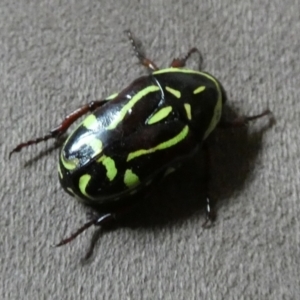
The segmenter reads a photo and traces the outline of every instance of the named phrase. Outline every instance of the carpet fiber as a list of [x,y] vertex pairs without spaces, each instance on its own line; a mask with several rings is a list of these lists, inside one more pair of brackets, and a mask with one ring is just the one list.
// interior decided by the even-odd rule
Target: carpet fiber
[[[300,122],[300,37],[299,0],[203,1],[154,0],[95,1],[2,0],[0,6],[0,68],[1,72],[0,93],[1,129],[0,133],[2,170],[0,179],[1,213],[0,223],[1,229],[1,299],[266,299],[299,299],[300,291],[300,207],[299,202],[300,150],[299,128]],[[238,114],[256,114],[269,107],[276,119],[276,125],[267,117],[251,123],[247,129],[216,131],[210,142],[212,159],[213,157],[211,191],[217,202],[218,218],[212,229],[204,230],[201,226],[205,219],[203,200],[203,153],[199,152],[193,162],[189,162],[151,192],[149,199],[116,230],[101,234],[89,261],[83,263],[81,259],[87,251],[95,228],[91,228],[72,243],[61,248],[51,247],[86,221],[86,209],[61,190],[57,177],[57,165],[58,149],[52,141],[25,149],[8,160],[9,151],[20,142],[45,134],[59,123],[66,114],[84,103],[101,98],[120,90],[146,71],[138,62],[123,31],[128,27],[141,42],[148,56],[160,66],[168,66],[173,58],[184,54],[192,47],[199,47],[204,58],[203,69],[214,75],[221,81],[227,92],[229,109]],[[196,69],[198,57],[194,55],[187,66]]]

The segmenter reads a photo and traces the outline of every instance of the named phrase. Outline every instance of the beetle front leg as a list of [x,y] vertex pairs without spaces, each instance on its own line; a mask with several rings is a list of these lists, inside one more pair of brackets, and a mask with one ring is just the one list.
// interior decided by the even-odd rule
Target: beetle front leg
[[171,62],[171,67],[176,68],[180,68],[185,66],[187,61],[192,54],[194,53],[198,53],[200,57],[199,65],[199,69],[201,69],[201,67],[203,59],[201,53],[198,49],[194,47],[195,48],[190,49],[184,58],[181,59],[177,58],[173,59],[172,64]]
[[159,69],[154,62],[144,56],[138,48],[137,44],[130,30],[126,30],[125,33],[126,33],[131,44],[135,55],[136,55],[142,65],[153,71],[159,70]]
[[87,113],[93,111],[107,102],[109,100],[96,100],[98,101],[93,101],[79,108],[67,115],[60,125],[53,129],[46,135],[45,136],[36,138],[20,144],[15,147],[9,154],[9,159],[13,153],[21,151],[22,149],[31,145],[37,144],[41,142],[46,141],[52,138],[57,138],[67,131],[68,128],[76,121],[82,116]]

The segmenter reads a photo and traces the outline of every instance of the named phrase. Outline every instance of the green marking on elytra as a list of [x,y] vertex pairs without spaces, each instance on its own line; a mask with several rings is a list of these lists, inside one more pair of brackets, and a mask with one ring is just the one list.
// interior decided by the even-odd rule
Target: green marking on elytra
[[128,158],[127,156],[127,161],[129,161],[135,158],[143,155],[152,153],[158,150],[161,150],[169,148],[177,144],[181,141],[187,136],[189,131],[189,127],[187,126],[185,126],[179,134],[169,140],[166,141],[152,148],[148,149],[143,149],[139,150],[129,153]]
[[190,121],[192,119],[191,110],[191,105],[189,103],[185,103],[184,106],[185,110],[186,110],[187,117]]
[[172,107],[170,106],[169,106],[161,108],[159,111],[156,112],[148,119],[147,124],[149,124],[150,125],[160,121],[168,116],[172,110]]
[[[93,152],[91,155],[91,159],[92,158],[98,155],[103,149],[103,145],[100,139],[93,138],[91,139],[82,144],[85,145],[89,146],[92,148]],[[63,166],[68,170],[74,170],[78,167],[79,163],[79,159],[78,158],[66,159],[62,151],[61,156],[61,161]]]
[[106,129],[109,130],[115,129],[120,122],[122,122],[122,121],[129,110],[132,109],[135,104],[144,97],[148,94],[160,90],[160,89],[158,86],[152,85],[145,88],[132,97],[128,102],[120,111],[118,117],[114,119]]
[[187,69],[177,68],[166,68],[168,69],[164,69],[156,71],[152,73],[153,75],[158,74],[170,73],[174,73],[179,72],[177,73],[195,74],[200,75],[207,78],[214,83],[218,93],[218,97],[216,105],[214,111],[214,113],[208,128],[205,133],[203,139],[206,139],[208,135],[212,132],[218,123],[221,117],[222,111],[222,94],[220,86],[217,80],[209,74],[197,71]]
[[170,87],[166,86],[165,88],[166,90],[177,98],[179,99],[181,96],[181,92],[178,90],[176,90]]
[[190,70],[191,69],[177,68],[165,68],[167,69],[163,69],[155,71],[151,74],[156,75],[156,74],[173,73],[179,73],[194,74],[203,76],[214,82],[219,93],[219,97],[221,97],[221,92],[220,87],[216,79],[210,75],[206,73],[198,71]]
[[115,165],[115,161],[111,158],[104,155],[97,160],[98,163],[102,163],[103,165],[106,169],[106,174],[107,178],[111,181],[114,179],[117,174],[117,169]]
[[103,148],[103,144],[101,140],[94,138],[90,140],[89,140],[87,144],[89,146],[93,149],[94,153],[92,156],[93,157],[97,155],[102,152]]
[[124,177],[124,181],[125,185],[129,188],[131,188],[139,184],[140,182],[139,177],[134,173],[133,173],[131,169],[127,169],[125,172]]
[[77,165],[78,167],[79,162],[78,158],[75,158],[70,160],[65,158],[62,151],[61,156],[61,161],[65,169],[66,168],[68,170],[72,170],[76,169]]
[[193,94],[197,94],[200,93],[205,90],[206,87],[205,86],[201,86],[199,87],[193,91]]
[[86,189],[87,186],[91,178],[91,175],[87,174],[83,175],[82,175],[79,180],[79,189],[84,196],[85,194],[85,196],[90,198],[91,197],[87,194]]
[[169,73],[173,73],[177,72],[182,73],[193,74],[204,75],[204,76],[208,74],[199,71],[189,70],[191,69],[177,68],[172,68],[172,67],[170,68],[162,69],[155,71],[152,73],[153,75],[160,74]]
[[118,94],[119,93],[115,93],[111,95],[104,100],[113,100],[115,97],[116,99],[116,97]]
[[92,115],[87,116],[84,120],[82,124],[84,127],[90,130],[91,130],[95,129],[98,125],[98,122],[96,116],[94,114],[90,114]]
[[166,68],[168,69],[164,69],[156,71],[151,74],[155,75],[157,74],[172,73],[176,73],[176,72],[180,73],[191,74],[195,74],[203,76],[207,78],[212,81],[215,85],[218,93],[218,98],[214,111],[214,113],[209,126],[207,130],[204,135],[204,139],[212,132],[220,120],[222,112],[222,94],[220,86],[218,82],[215,78],[208,74],[203,72],[186,69],[180,68]]
[[63,176],[61,169],[60,164],[61,163],[58,163],[58,170],[59,176],[62,180]]

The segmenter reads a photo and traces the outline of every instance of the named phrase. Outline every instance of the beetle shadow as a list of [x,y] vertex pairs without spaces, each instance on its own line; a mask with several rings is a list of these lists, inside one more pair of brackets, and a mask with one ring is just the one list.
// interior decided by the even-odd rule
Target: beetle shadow
[[[163,181],[152,187],[148,192],[147,197],[138,199],[139,204],[131,211],[121,218],[120,222],[120,226],[135,228],[160,228],[164,226],[171,226],[179,222],[187,219],[196,214],[205,221],[206,191],[207,189],[204,183],[204,152],[200,149],[193,158],[189,159],[180,169],[166,177]],[[242,128],[228,129],[219,129],[215,131],[211,138],[207,141],[212,162],[209,170],[211,177],[211,181],[209,184],[210,197],[216,202],[216,212],[220,207],[229,203],[237,193],[242,192],[245,185],[250,178],[255,166],[256,159],[261,149],[263,136],[266,131],[274,125],[274,118],[271,118],[266,123],[267,116],[261,120],[255,122],[260,124],[265,123],[266,125],[260,128],[260,130],[250,132],[250,128],[254,127],[254,122]],[[226,107],[226,115],[230,117],[237,116],[231,108]]]
[[[189,159],[180,169],[166,177],[160,184],[154,186],[148,191],[147,197],[136,199],[139,203],[135,208],[118,220],[117,226],[109,229],[110,230],[122,227],[128,227],[132,229],[160,230],[164,226],[173,226],[195,215],[201,217],[205,222],[206,188],[204,181],[204,152],[200,149],[193,158]],[[251,121],[249,126],[233,129],[217,129],[207,142],[212,160],[212,164],[210,168],[211,181],[209,185],[210,196],[216,203],[216,213],[221,206],[228,205],[234,198],[237,193],[242,192],[254,169],[257,157],[262,147],[263,134],[275,124],[275,119],[271,116],[268,121],[263,120],[255,122],[259,123],[256,127],[260,126],[260,130],[250,132],[250,128],[254,127]],[[97,245],[98,241],[103,233],[103,230],[95,230],[92,241],[88,254],[86,258],[88,259],[92,256],[93,248]],[[237,114],[230,108],[226,106],[225,116],[233,119]],[[260,124],[265,123],[262,128]]]
[[[194,216],[202,218],[204,224],[205,216],[204,209],[206,205],[206,187],[204,183],[204,152],[200,149],[193,158],[189,159],[180,169],[166,177],[159,185],[154,185],[148,190],[145,199],[142,195],[137,198],[138,205],[132,210],[118,220],[117,227],[95,230],[87,257],[91,258],[94,247],[96,247],[103,233],[112,229],[123,227],[128,227],[134,230],[144,229],[151,230],[159,230],[163,227],[168,227],[173,226]],[[222,206],[226,206],[233,200],[236,193],[241,192],[249,179],[255,167],[255,163],[262,146],[262,141],[264,133],[273,126],[275,120],[269,117],[269,122],[264,122],[267,117],[250,123],[248,127],[233,129],[219,129],[214,132],[207,142],[212,160],[212,164],[210,168],[211,180],[209,187],[211,198],[217,203],[216,210]],[[25,167],[28,167],[43,157],[48,155],[59,148],[67,136],[62,136],[49,148],[41,152],[26,162]],[[237,114],[227,106],[226,115],[230,118],[234,118]],[[260,127],[261,129],[257,131],[249,131],[254,127]],[[265,123],[266,125],[261,127],[260,123]]]

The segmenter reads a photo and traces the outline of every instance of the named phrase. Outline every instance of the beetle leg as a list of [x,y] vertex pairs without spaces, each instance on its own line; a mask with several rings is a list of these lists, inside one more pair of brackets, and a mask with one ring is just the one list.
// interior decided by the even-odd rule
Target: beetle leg
[[135,55],[136,55],[142,65],[153,71],[159,70],[159,69],[154,62],[144,56],[138,48],[137,43],[132,34],[130,30],[126,30],[125,33],[126,33],[131,44]]
[[203,147],[205,155],[205,160],[204,179],[205,187],[207,191],[206,198],[206,219],[204,223],[203,222],[202,227],[207,228],[208,228],[212,225],[216,218],[215,203],[210,196],[210,184],[211,178],[210,169],[212,160],[207,143],[204,143]]
[[104,215],[98,216],[100,215],[95,216],[89,221],[86,223],[70,236],[69,237],[62,240],[56,245],[54,246],[58,247],[62,246],[71,242],[72,241],[79,235],[93,225],[97,226],[101,226],[111,222],[115,220],[115,216],[113,214],[109,213]]
[[[96,212],[93,212],[89,215],[91,215],[91,220],[86,223],[76,231],[67,238],[64,239],[59,242],[55,247],[59,247],[67,244],[74,240],[74,239],[82,233],[93,225],[97,226],[101,226],[104,230],[109,230],[113,229],[116,224],[117,226],[117,220],[118,220],[120,216],[124,215],[133,208],[130,205],[129,207],[121,209],[114,213],[112,213],[100,214]],[[92,254],[96,243],[99,237],[99,232],[98,234],[94,235],[91,242],[89,249],[86,254],[85,256],[85,260],[87,260]]]
[[214,201],[212,201],[207,195],[206,202],[206,219],[204,223],[202,225],[203,228],[210,228],[214,222],[216,218],[216,212],[214,207],[215,205]]
[[272,112],[268,109],[257,115],[251,116],[239,116],[234,119],[230,121],[226,120],[221,120],[218,126],[222,128],[226,128],[241,127],[246,126],[248,123],[249,122],[253,120],[258,119],[267,115],[272,115]]
[[186,64],[186,62],[193,53],[198,53],[200,57],[199,65],[199,69],[201,69],[201,67],[203,60],[201,52],[196,48],[195,47],[191,49],[190,49],[183,59],[176,58],[174,59],[173,60],[171,64],[171,67],[178,68],[184,67]]
[[109,100],[96,100],[98,101],[93,101],[77,109],[66,116],[60,125],[50,131],[49,134],[45,135],[46,136],[36,138],[20,144],[15,147],[9,154],[9,159],[13,153],[21,151],[21,149],[27,147],[31,145],[37,144],[43,141],[46,141],[52,138],[57,138],[67,131],[68,128],[76,121],[82,116],[87,113],[93,111],[107,102]]

